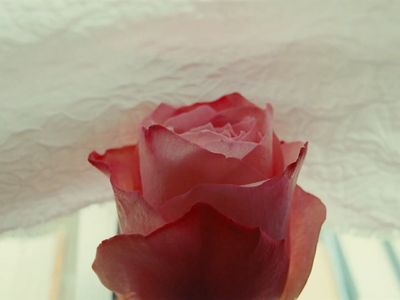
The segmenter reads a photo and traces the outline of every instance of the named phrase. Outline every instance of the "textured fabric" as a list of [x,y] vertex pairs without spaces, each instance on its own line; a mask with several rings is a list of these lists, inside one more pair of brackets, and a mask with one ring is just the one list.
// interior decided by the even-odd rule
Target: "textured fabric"
[[309,140],[309,152],[299,181],[302,186],[324,199],[329,212],[327,224],[336,227],[387,233],[399,227],[398,212],[400,208],[398,192],[400,157],[400,86],[398,82],[400,71],[400,35],[397,28],[400,3],[396,1],[310,1],[282,2],[272,1],[242,2],[216,1],[208,2],[186,1],[128,1],[117,3],[106,0],[95,1],[57,0],[50,3],[38,0],[22,1],[2,0],[0,7],[0,230],[31,224],[72,211],[91,203],[113,198],[105,179],[87,165],[86,156],[90,150],[132,144],[136,138],[135,123],[144,115],[140,111],[150,106],[142,105],[140,110],[133,109],[139,101],[182,103],[195,100],[209,100],[237,90],[261,105],[268,100],[274,105],[275,128],[281,138]]

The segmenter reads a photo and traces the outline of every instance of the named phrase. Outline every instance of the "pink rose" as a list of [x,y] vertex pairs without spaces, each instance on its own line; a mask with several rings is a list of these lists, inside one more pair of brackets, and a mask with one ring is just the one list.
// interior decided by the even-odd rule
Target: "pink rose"
[[268,104],[265,109],[258,108],[238,93],[224,96],[212,102],[202,102],[178,108],[162,103],[141,123],[139,142],[135,145],[109,150],[103,156],[93,152],[88,159],[91,163],[110,177],[116,200],[122,234],[103,241],[98,248],[93,268],[104,285],[126,299],[180,299],[184,300],[191,299],[294,299],[300,294],[310,273],[320,230],[326,214],[324,205],[314,196],[304,191],[295,183],[307,151],[307,144],[299,142],[284,143],[277,138],[272,128],[272,107]]

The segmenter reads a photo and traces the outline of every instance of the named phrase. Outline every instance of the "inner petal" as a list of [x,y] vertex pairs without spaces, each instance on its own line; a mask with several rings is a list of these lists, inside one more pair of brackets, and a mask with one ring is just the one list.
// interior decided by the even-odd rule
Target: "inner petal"
[[239,139],[243,141],[260,142],[260,138],[261,134],[258,129],[257,126],[257,122],[255,118],[253,117],[246,117],[245,119],[233,125],[232,124],[233,129],[235,132],[239,132],[238,136],[238,140]]
[[215,128],[215,131],[228,137],[236,137],[237,135],[235,131],[230,123],[228,123],[224,125],[225,126]]
[[258,145],[252,142],[242,141],[235,140],[235,139],[220,133],[206,129],[203,130],[189,131],[182,134],[181,135],[183,138],[211,152],[223,154],[227,157],[233,157],[241,159],[244,157]]
[[235,132],[242,131],[248,131],[253,127],[256,122],[256,120],[254,117],[248,116],[242,120],[232,125],[233,130],[235,130]]
[[208,106],[201,106],[188,112],[182,113],[172,117],[165,121],[164,125],[167,127],[172,127],[177,132],[181,132],[189,130],[194,127],[199,127],[197,126],[203,125],[209,122],[216,114],[215,110]]

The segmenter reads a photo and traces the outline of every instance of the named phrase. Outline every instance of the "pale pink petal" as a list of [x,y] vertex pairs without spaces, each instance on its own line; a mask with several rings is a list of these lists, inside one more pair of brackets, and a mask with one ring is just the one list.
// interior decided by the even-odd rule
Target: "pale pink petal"
[[304,191],[297,185],[294,196],[291,211],[290,221],[289,240],[290,264],[289,273],[284,292],[281,298],[283,300],[292,300],[298,297],[306,282],[311,271],[314,258],[319,235],[322,224],[326,217],[326,208],[318,198]]
[[241,141],[235,141],[235,140],[217,132],[208,130],[203,130],[201,131],[189,131],[182,134],[180,136],[189,141],[209,151],[214,153],[218,153],[222,154],[227,157],[232,157],[236,158],[241,159],[245,156],[257,146],[256,143]]
[[255,105],[238,93],[233,93],[221,97],[216,100],[209,102],[198,102],[194,104],[186,106],[183,106],[176,108],[168,104],[162,103],[143,121],[143,126],[148,127],[154,124],[164,124],[169,118],[190,112],[199,108],[209,108],[214,111],[218,112],[226,109],[230,109],[238,107],[256,107]]
[[204,130],[215,131],[216,131],[216,128],[209,122],[205,124],[200,126],[191,128],[190,131],[191,132],[195,132]]
[[164,203],[159,209],[165,220],[168,222],[174,221],[189,211],[192,206],[197,203],[206,203],[212,206],[224,215],[233,219],[236,223],[251,227],[258,227],[274,239],[281,239],[286,237],[292,196],[296,185],[296,180],[306,153],[306,148],[303,148],[296,162],[292,164],[286,169],[284,173],[257,185],[246,186],[215,184],[202,184],[195,187],[185,194],[175,197]]
[[256,106],[239,106],[241,107],[226,108],[228,109],[218,112],[216,115],[211,121],[214,127],[222,127],[226,124],[229,123],[233,125],[242,122],[245,118],[250,116],[254,118],[256,122],[257,128],[263,135],[266,127],[266,116],[264,110]]
[[272,146],[265,143],[261,143],[258,145],[243,158],[242,161],[247,164],[253,166],[257,166],[257,169],[261,171],[266,178],[270,178],[282,174],[284,168],[282,155],[280,147],[280,143],[278,139],[274,133],[272,136]]
[[88,157],[89,162],[109,177],[113,186],[126,191],[137,191],[141,189],[141,182],[139,164],[139,157],[137,145],[132,145],[119,148],[107,150],[103,155],[101,155],[94,151]]
[[241,131],[245,131],[246,132],[253,128],[256,122],[256,120],[254,117],[250,116],[246,116],[244,119],[232,125],[231,125],[233,129],[236,133]]
[[135,233],[148,234],[164,224],[164,222],[158,213],[153,210],[143,199],[141,192],[141,183],[139,171],[139,160],[137,146],[127,146],[120,148],[107,150],[103,156],[93,151],[89,157],[89,161],[97,168],[110,177],[115,196],[116,203],[120,226],[121,231],[125,233]]
[[281,150],[279,146],[279,141],[273,132],[272,125],[272,105],[267,104],[265,111],[257,107],[245,107],[228,110],[221,112],[217,117],[212,120],[213,126],[219,126],[230,120],[234,122],[240,123],[246,116],[250,115],[256,119],[256,133],[263,133],[260,143],[241,160],[248,165],[255,166],[261,171],[266,178],[270,178],[276,174],[280,174],[283,170],[283,164]]
[[257,162],[253,165],[248,165],[240,160],[235,158],[227,158],[223,155],[210,152],[194,144],[189,142],[165,128],[159,125],[155,125],[148,128],[143,128],[139,143],[140,147],[140,171],[143,184],[144,199],[153,205],[161,203],[173,197],[186,192],[196,185],[204,183],[217,183],[246,184],[267,179],[264,174],[259,172]]
[[163,122],[164,126],[173,128],[177,132],[183,132],[189,130],[194,127],[198,127],[207,123],[216,115],[216,111],[208,106],[200,106],[190,111],[175,115]]
[[215,153],[220,153],[227,157],[242,159],[252,151],[257,145],[256,143],[241,141],[236,141],[229,139],[225,139],[218,141],[211,141],[207,143],[202,146],[209,151]]
[[271,239],[257,229],[249,229],[236,224],[217,212],[208,205],[196,205],[187,215],[175,222],[167,225],[145,237],[140,235],[120,235],[104,241],[99,245],[93,268],[104,285],[110,289],[122,295],[126,294],[128,299],[133,295],[137,295],[139,299],[154,300],[212,300],[231,299],[240,300],[259,299],[268,300],[277,299],[281,293],[287,276],[288,260],[285,242]]
[[148,117],[147,116],[143,122],[142,121],[143,126],[148,127],[154,124],[161,124],[165,122],[166,120],[174,115],[176,111],[176,108],[168,104],[162,103],[156,107],[156,108]]
[[141,193],[134,191],[128,192],[114,188],[114,191],[117,208],[120,229],[121,233],[130,234],[141,234],[146,235],[163,226],[165,222],[158,212],[151,207],[149,205],[143,198]]
[[257,127],[257,123],[255,118],[251,117],[247,117],[242,121],[238,123],[237,123],[232,126],[234,131],[237,133],[243,132],[242,136],[241,134],[240,136],[240,140],[247,141],[256,142],[260,142],[259,133],[261,132]]
[[174,114],[176,110],[176,108],[168,104],[164,103],[160,103],[156,109],[151,113],[151,116],[154,121],[155,122],[160,123],[164,122]]
[[299,153],[301,148],[304,146],[304,142],[296,141],[294,142],[282,142],[280,146],[282,153],[284,162],[284,166],[286,166],[294,162],[296,159]]
[[237,135],[235,131],[234,131],[232,126],[229,122],[222,127],[215,128],[215,131],[221,134],[222,134],[227,137],[235,137]]
[[202,130],[194,130],[188,131],[182,134],[180,134],[180,137],[184,138],[184,139],[200,146],[202,146],[209,142],[215,141],[219,141],[222,139],[228,139],[223,135],[213,130],[205,129]]

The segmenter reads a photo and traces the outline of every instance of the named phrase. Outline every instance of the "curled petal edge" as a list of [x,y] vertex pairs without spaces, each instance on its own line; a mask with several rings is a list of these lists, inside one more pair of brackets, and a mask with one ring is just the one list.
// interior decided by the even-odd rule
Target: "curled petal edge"
[[122,295],[131,295],[135,293],[143,299],[238,299],[242,300],[253,299],[276,299],[281,295],[287,275],[288,263],[285,241],[271,239],[258,229],[241,226],[218,212],[209,205],[197,204],[185,215],[177,221],[166,225],[146,236],[138,235],[119,235],[104,241],[99,245],[93,267],[99,278],[106,287]]

